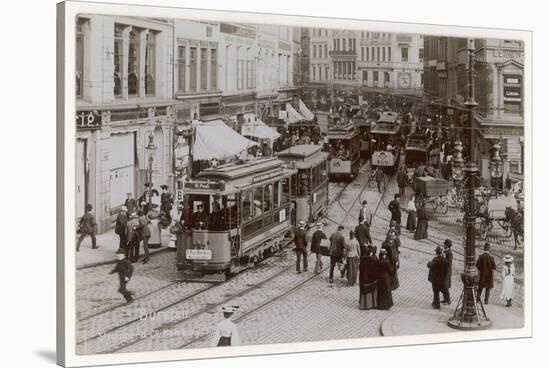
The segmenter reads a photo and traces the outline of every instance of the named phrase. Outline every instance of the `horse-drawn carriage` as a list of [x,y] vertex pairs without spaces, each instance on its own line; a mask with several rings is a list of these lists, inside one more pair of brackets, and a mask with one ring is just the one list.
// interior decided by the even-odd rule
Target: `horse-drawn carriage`
[[495,227],[495,223],[502,229],[504,237],[509,238],[514,236],[514,249],[517,249],[518,244],[522,244],[524,235],[523,211],[517,207],[516,199],[512,196],[507,196],[498,198],[488,198],[480,208],[478,217],[481,219],[480,228],[481,238],[485,240],[487,239]]

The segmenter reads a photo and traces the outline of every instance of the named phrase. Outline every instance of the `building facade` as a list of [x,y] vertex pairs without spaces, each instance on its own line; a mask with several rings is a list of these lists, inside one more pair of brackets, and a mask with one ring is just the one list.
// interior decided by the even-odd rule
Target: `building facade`
[[206,121],[220,118],[238,130],[245,113],[252,112],[264,115],[265,120],[278,114],[278,109],[292,99],[294,93],[295,55],[294,28],[290,27],[156,19],[95,15],[82,15],[77,19],[76,58],[76,73],[75,77],[77,102],[75,119],[77,128],[76,167],[77,217],[83,216],[85,204],[92,204],[100,232],[110,229],[128,194],[137,199],[143,194],[149,181],[158,190],[163,183],[174,189],[179,188],[185,175],[190,151],[188,141],[180,134],[182,126],[194,119]]
[[[483,178],[488,179],[490,175],[491,148],[497,143],[501,145],[501,155],[504,159],[504,178],[523,180],[523,137],[524,133],[523,108],[523,72],[524,44],[519,40],[475,39],[474,75],[474,98],[479,105],[475,108],[474,121],[475,119],[476,151],[479,156],[474,158],[480,166]],[[441,115],[454,124],[462,126],[466,123],[466,115],[459,112],[468,96],[468,78],[467,39],[426,36],[425,41],[426,58],[424,62],[425,80],[424,90],[430,99],[441,106]],[[448,116],[446,112],[453,115]]]
[[[81,216],[87,203],[92,204],[100,232],[110,228],[128,193],[138,198],[145,189],[145,185],[150,179],[156,188],[163,184],[169,184],[172,178],[171,149],[172,128],[174,120],[171,60],[173,50],[172,23],[165,20],[150,20],[115,16],[81,15],[77,20],[76,57],[76,125],[77,129],[76,166],[76,214]],[[149,152],[145,149],[151,134],[154,138],[155,149],[152,165],[152,178],[148,178],[149,168]]]

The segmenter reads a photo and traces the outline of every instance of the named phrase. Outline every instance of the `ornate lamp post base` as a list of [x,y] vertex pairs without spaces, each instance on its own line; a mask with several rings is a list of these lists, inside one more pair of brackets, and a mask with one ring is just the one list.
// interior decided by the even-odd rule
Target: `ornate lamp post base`
[[479,300],[477,293],[477,288],[478,276],[474,269],[467,273],[462,273],[462,280],[464,284],[464,288],[456,308],[453,316],[448,321],[448,325],[453,328],[467,331],[488,329],[492,325],[491,321],[487,316],[485,309],[481,300]]

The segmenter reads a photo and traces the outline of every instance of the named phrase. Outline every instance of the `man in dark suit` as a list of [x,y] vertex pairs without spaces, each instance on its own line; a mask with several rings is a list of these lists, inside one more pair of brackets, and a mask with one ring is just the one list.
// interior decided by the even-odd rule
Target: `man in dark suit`
[[125,201],[124,205],[127,209],[127,212],[130,213],[136,212],[138,209],[138,204],[136,199],[132,198],[132,192],[128,192],[127,194],[127,198]]
[[162,194],[161,195],[161,210],[164,214],[166,217],[168,225],[172,222],[171,211],[173,207],[173,198],[172,194],[168,190],[168,186],[164,184],[165,185],[161,185]]
[[143,243],[144,252],[145,256],[144,255],[143,263],[145,264],[149,262],[150,258],[148,243],[149,239],[151,235],[149,227],[149,220],[147,216],[141,211],[138,212],[139,220],[139,224],[136,228],[139,232],[140,239]]
[[294,238],[295,250],[297,255],[296,266],[296,270],[298,274],[302,272],[300,268],[301,257],[303,256],[303,268],[306,273],[308,269],[307,254],[307,241],[305,228],[306,224],[305,221],[300,221],[299,226],[294,232]]
[[198,205],[198,211],[193,214],[194,220],[194,228],[197,229],[208,229],[208,224],[209,222],[208,215],[204,210],[202,203]]
[[436,254],[432,261],[428,262],[427,266],[429,270],[428,280],[432,283],[433,297],[432,307],[435,309],[440,309],[440,299],[439,292],[443,293],[445,297],[449,291],[445,289],[445,281],[448,265],[446,259],[442,256],[443,250],[439,245],[435,250]]
[[494,279],[493,275],[496,265],[493,257],[490,253],[490,247],[489,243],[485,243],[484,248],[484,253],[479,256],[477,260],[476,265],[479,271],[478,297],[480,300],[483,289],[485,289],[485,304],[488,304],[489,300],[490,291],[494,286]]
[[116,265],[114,269],[109,273],[111,274],[118,273],[119,279],[119,287],[118,292],[122,294],[127,302],[128,303],[133,301],[132,295],[135,293],[126,288],[127,283],[129,282],[133,274],[134,268],[132,264],[126,258],[124,254],[117,254],[118,260]]
[[126,229],[127,244],[126,253],[126,257],[129,261],[133,262],[137,262],[139,258],[140,231],[136,228],[139,226],[139,216],[135,212],[130,214]]
[[400,197],[399,193],[395,193],[397,194],[394,194],[394,200],[393,200],[389,203],[388,208],[391,213],[391,220],[394,220],[400,227],[401,221],[401,212],[400,201]]
[[361,255],[362,257],[367,256],[367,247],[372,244],[372,240],[370,234],[370,229],[365,220],[364,220],[360,222],[360,224],[355,228],[355,232],[360,246],[361,251]]
[[86,211],[84,215],[81,217],[79,225],[80,236],[77,242],[76,247],[77,252],[79,251],[80,245],[84,238],[88,235],[91,237],[92,245],[92,249],[100,248],[96,244],[96,236],[95,236],[97,228],[97,224],[95,218],[91,212],[93,208],[91,204],[87,204],[85,208]]
[[444,241],[444,256],[447,261],[448,265],[447,270],[445,281],[445,288],[448,293],[444,294],[444,299],[442,304],[451,304],[449,289],[451,288],[452,270],[453,256],[453,252],[451,248],[452,246],[452,242],[449,238]]
[[[329,282],[333,283],[334,268],[336,264],[341,262],[344,255],[344,250],[346,246],[344,236],[342,232],[345,226],[339,225],[337,231],[331,235],[330,240],[330,246],[329,253],[330,259]],[[341,270],[341,278],[345,275]]]
[[317,224],[317,230],[312,234],[311,245],[311,252],[316,254],[316,263],[314,268],[314,272],[319,273],[323,267],[322,262],[321,241],[327,239],[326,234],[322,231],[323,225],[322,221]]
[[402,167],[399,171],[397,175],[397,181],[399,189],[399,192],[402,197],[405,195],[405,189],[408,183],[408,180],[406,172],[404,167]]
[[127,233],[126,229],[128,221],[128,216],[127,214],[128,210],[126,206],[122,206],[121,210],[117,216],[115,228],[115,232],[119,237],[119,248],[116,253],[126,253],[127,244],[128,242],[127,237]]

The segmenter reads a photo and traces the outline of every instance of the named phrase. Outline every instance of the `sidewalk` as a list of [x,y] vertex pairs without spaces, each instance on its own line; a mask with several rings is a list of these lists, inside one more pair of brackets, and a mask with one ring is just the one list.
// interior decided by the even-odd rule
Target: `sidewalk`
[[[455,302],[450,305],[442,305],[440,310],[435,310],[431,308],[414,308],[403,310],[393,314],[382,322],[380,330],[383,336],[396,336],[422,334],[444,333],[455,332],[459,331],[448,326],[447,322],[457,306]],[[515,307],[508,308],[501,305],[489,304],[484,306],[492,324],[490,330],[500,329],[521,328],[523,327],[522,309]]]
[[[76,256],[76,260],[75,261],[77,270],[116,262],[116,252],[118,249],[119,241],[119,237],[114,233],[114,229],[104,233],[96,235],[96,241],[99,249],[91,249],[91,238],[88,236],[82,241],[79,252],[75,252]],[[168,229],[163,229],[161,237],[161,248],[150,248],[150,253],[153,254],[167,250],[170,242],[170,234]],[[143,255],[143,247],[140,245],[140,255]],[[75,244],[79,237],[75,236]]]

